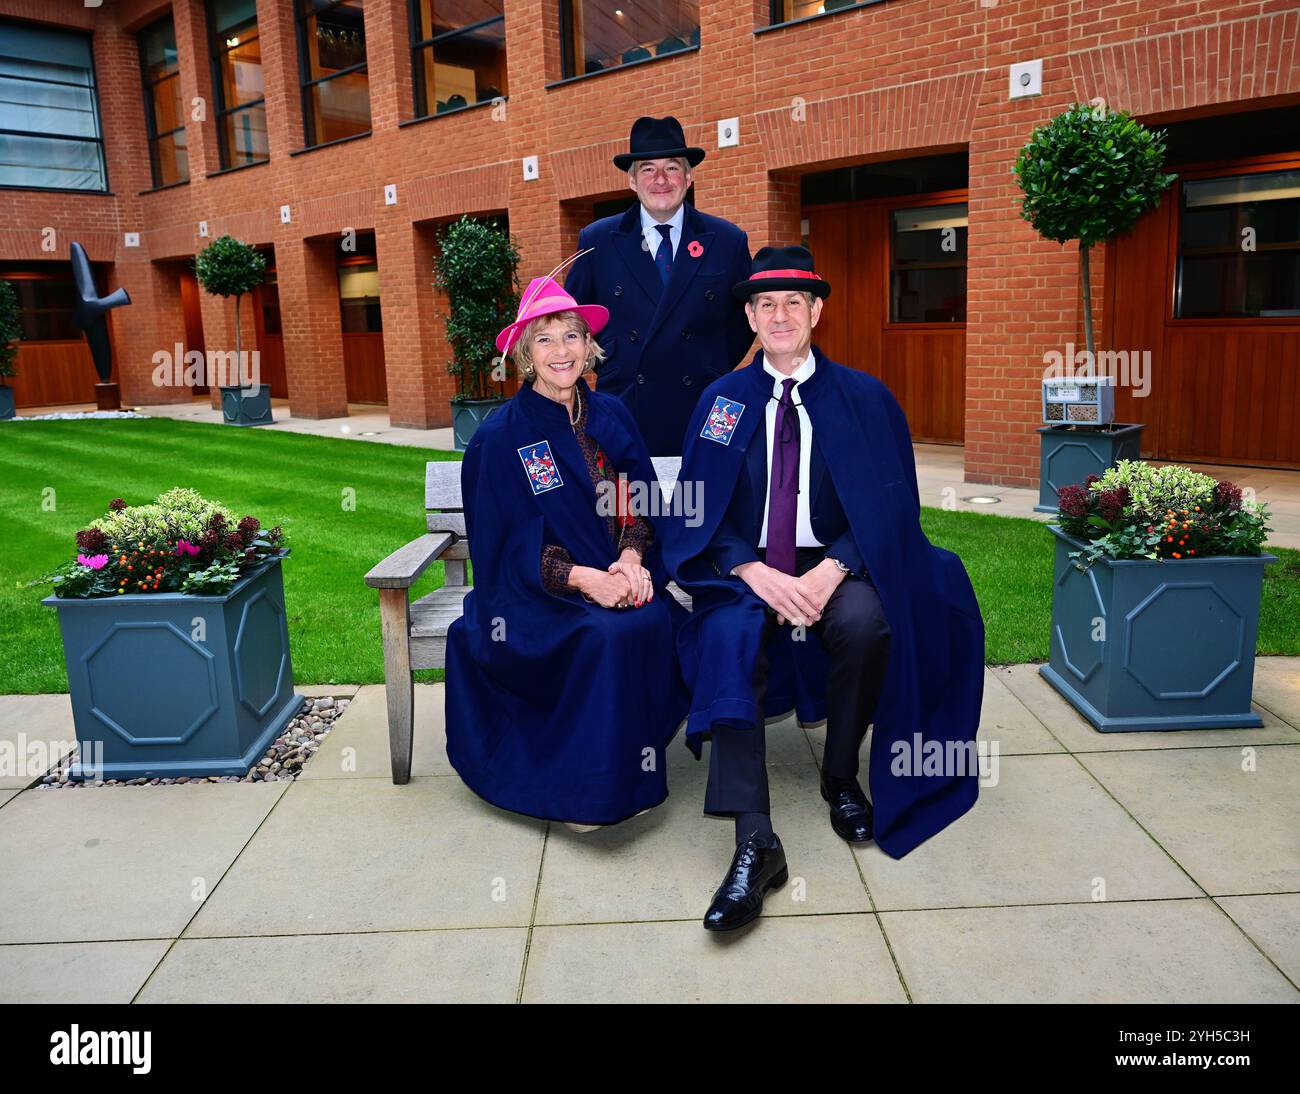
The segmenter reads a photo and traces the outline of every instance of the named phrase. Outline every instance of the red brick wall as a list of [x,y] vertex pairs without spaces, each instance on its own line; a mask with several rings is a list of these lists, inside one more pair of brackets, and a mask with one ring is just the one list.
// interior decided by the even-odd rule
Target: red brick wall
[[[158,261],[192,256],[203,244],[197,224],[275,248],[292,414],[317,417],[347,413],[333,248],[344,228],[376,231],[391,415],[394,424],[425,427],[448,424],[451,387],[431,268],[435,225],[461,214],[506,211],[522,250],[521,281],[552,268],[571,246],[593,200],[627,192],[625,178],[611,163],[638,114],[676,114],[692,142],[709,151],[694,180],[699,207],[735,221],[749,233],[752,248],[799,237],[799,174],[843,164],[953,150],[970,154],[970,202],[965,469],[970,480],[1026,486],[1036,481],[1038,388],[1044,352],[1081,337],[1077,250],[1045,242],[1018,216],[1011,165],[1031,129],[1075,100],[1097,98],[1160,122],[1217,111],[1300,102],[1299,15],[1292,0],[1148,2],[1144,0],[892,0],[765,33],[767,0],[700,0],[701,50],[549,88],[562,75],[556,0],[506,0],[509,101],[406,125],[413,113],[406,2],[381,0],[365,8],[373,133],[367,138],[299,155],[303,137],[293,7],[284,0],[259,0],[271,162],[220,176],[204,19],[199,0],[173,2],[185,98],[207,100],[208,119],[189,121],[190,185],[151,193],[134,33],[169,5],[137,0],[90,9],[42,0],[0,0],[0,14],[93,28],[113,196],[0,191],[0,258],[65,258],[67,240],[81,238],[96,259],[116,262],[113,283],[127,286],[136,305],[114,318],[114,338],[125,396],[136,403],[184,398],[185,392],[155,391],[149,381],[153,352],[173,345],[181,326],[173,276]],[[1009,102],[1007,65],[1042,58],[1044,95]],[[202,309],[208,348],[234,348],[229,302],[207,300]],[[717,121],[739,118],[740,147],[717,148]],[[538,155],[540,179],[524,183],[520,160]],[[57,254],[40,251],[40,228],[58,231]],[[1093,261],[1095,302],[1101,308],[1103,254]],[[143,233],[139,251],[122,247],[123,231]],[[397,184],[397,205],[383,204],[386,183]],[[243,336],[253,338],[249,306]]]

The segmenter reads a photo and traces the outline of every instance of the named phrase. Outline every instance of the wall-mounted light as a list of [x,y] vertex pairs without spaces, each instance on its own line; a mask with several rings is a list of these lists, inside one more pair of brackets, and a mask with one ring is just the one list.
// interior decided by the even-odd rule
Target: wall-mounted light
[[232,48],[239,45],[239,40],[238,36],[233,36],[235,37],[228,38],[226,42],[227,46]]

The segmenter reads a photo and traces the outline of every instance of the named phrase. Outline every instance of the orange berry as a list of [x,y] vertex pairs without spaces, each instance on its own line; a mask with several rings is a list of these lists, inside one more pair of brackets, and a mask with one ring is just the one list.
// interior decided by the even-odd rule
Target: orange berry
[[1181,558],[1181,554],[1177,552],[1173,552],[1173,556],[1171,557],[1177,558],[1175,559]]

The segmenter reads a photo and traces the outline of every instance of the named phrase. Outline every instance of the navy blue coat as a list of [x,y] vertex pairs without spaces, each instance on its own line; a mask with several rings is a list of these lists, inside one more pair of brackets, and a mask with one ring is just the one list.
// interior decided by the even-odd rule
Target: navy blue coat
[[[581,304],[601,304],[610,310],[610,321],[597,337],[607,357],[598,370],[598,390],[619,397],[631,411],[652,455],[680,455],[683,432],[704,387],[743,361],[755,338],[740,304],[731,299],[731,286],[750,277],[751,261],[746,233],[729,221],[704,214],[686,203],[681,236],[667,287],[663,285],[650,253],[643,248],[639,200],[623,213],[592,222],[579,233],[578,247],[596,249],[575,262],[566,276],[565,289]],[[697,256],[691,255],[692,242],[703,248]]]
[[[856,551],[870,571],[892,634],[885,684],[876,712],[868,769],[877,844],[898,859],[970,809],[978,797],[978,767],[925,766],[935,749],[973,753],[983,696],[984,626],[973,589],[959,556],[930,544],[920,526],[918,490],[910,434],[901,408],[883,382],[831,361],[814,345],[817,368],[799,390],[813,426],[813,452],[821,454],[819,496],[832,488],[845,513]],[[749,365],[725,376],[705,390],[685,438],[681,478],[703,489],[703,520],[694,527],[680,516],[665,522],[664,561],[677,582],[693,596],[694,612],[678,633],[682,671],[692,695],[686,741],[699,755],[699,735],[716,723],[762,731],[763,719],[795,709],[805,723],[826,717],[827,658],[819,640],[793,641],[794,628],[780,627],[770,649],[773,673],[763,711],[756,707],[751,676],[767,606],[740,579],[728,576],[717,562],[727,551],[725,523],[739,524],[756,540],[758,524],[731,504],[740,490],[758,507],[764,496],[751,488],[751,448],[765,445],[764,409],[773,387],[757,353]],[[908,759],[915,765],[910,772],[894,768]]]
[[[668,592],[657,536],[643,561],[654,577],[655,597],[638,608],[610,609],[589,602],[575,590],[558,595],[545,588],[540,573],[543,543],[564,546],[576,564],[604,570],[618,558],[566,409],[524,384],[508,403],[480,424],[464,454],[462,486],[474,584],[448,634],[445,697],[447,755],[468,787],[497,806],[534,816],[586,824],[612,824],[662,802],[667,796],[664,750],[685,715],[686,697],[675,658],[675,631],[687,614]],[[621,402],[597,392],[589,396],[587,429],[619,472],[659,490],[648,452]]]

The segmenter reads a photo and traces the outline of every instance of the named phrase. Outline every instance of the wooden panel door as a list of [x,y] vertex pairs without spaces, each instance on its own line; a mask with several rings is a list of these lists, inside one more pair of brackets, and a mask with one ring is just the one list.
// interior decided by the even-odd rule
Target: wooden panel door
[[1182,181],[1187,178],[1223,176],[1298,166],[1300,157],[1261,157],[1250,160],[1180,168],[1180,177],[1163,198],[1160,206],[1140,219],[1131,232],[1113,241],[1107,249],[1105,317],[1101,347],[1134,355],[1150,352],[1149,394],[1142,398],[1132,384],[1116,388],[1116,419],[1146,424],[1142,454],[1161,460],[1257,465],[1300,469],[1300,319],[1174,319],[1173,308]]
[[812,340],[832,359],[875,375],[885,383],[903,407],[914,441],[961,444],[964,434],[965,323],[891,323],[889,313],[891,221],[893,209],[965,201],[965,192],[950,191],[940,194],[838,203],[807,207],[804,212],[809,224],[809,243],[818,271],[833,285]]
[[383,336],[380,332],[350,333],[344,332],[342,336],[346,380],[347,398],[350,402],[387,404],[387,396]]

